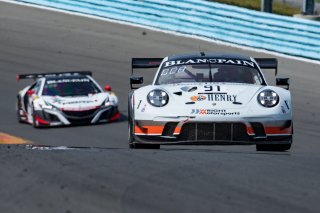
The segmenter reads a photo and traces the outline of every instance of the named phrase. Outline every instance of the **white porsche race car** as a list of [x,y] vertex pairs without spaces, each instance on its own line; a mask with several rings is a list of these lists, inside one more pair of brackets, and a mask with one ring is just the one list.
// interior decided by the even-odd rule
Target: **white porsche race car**
[[271,151],[281,151],[290,150],[293,132],[291,98],[289,90],[289,78],[276,78],[277,86],[269,86],[266,81],[261,69],[275,69],[277,75],[277,60],[272,58],[256,59],[246,56],[230,54],[206,53],[199,53],[175,55],[164,58],[132,58],[132,74],[134,69],[154,68],[159,67],[153,81],[152,85],[145,86],[140,88],[134,88],[134,84],[143,84],[143,77],[131,77],[130,82],[132,90],[129,94],[128,106],[129,136],[129,142],[130,148],[158,148],[162,145],[176,144],[193,145],[206,145],[215,144],[219,145],[254,144],[258,150]]
[[111,89],[109,85],[105,86],[105,93],[95,80],[91,77],[92,73],[88,71],[80,71],[76,72],[67,72],[17,75],[17,80],[24,79],[33,79],[36,81],[31,85],[26,87],[17,94],[17,117],[19,122],[31,123],[35,127],[42,127],[66,125],[81,124],[93,124],[117,120],[120,116],[118,109],[118,99]]

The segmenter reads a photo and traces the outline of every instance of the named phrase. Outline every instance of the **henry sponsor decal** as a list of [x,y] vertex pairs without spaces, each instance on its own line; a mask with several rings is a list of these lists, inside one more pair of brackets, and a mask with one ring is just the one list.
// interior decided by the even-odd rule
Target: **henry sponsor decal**
[[206,100],[206,96],[202,95],[198,95],[200,96],[192,96],[190,99],[193,101],[201,101]]
[[217,92],[213,92],[215,89],[215,87],[210,85],[205,85],[204,88],[205,92],[203,93],[197,93],[200,95],[206,95],[208,99],[208,101],[221,102],[237,102],[237,96],[235,95],[230,95],[225,92],[219,92],[220,91],[220,87],[218,85],[216,90],[219,91]]
[[180,60],[172,61],[168,61],[164,63],[164,67],[168,67],[178,65],[198,64],[231,64],[245,66],[254,67],[252,68],[256,67],[255,63],[252,61],[245,60],[231,59],[227,59],[205,58],[193,58],[195,59]]
[[222,94],[216,93],[218,94],[207,94],[208,98],[209,101],[213,101],[217,102],[221,101],[222,103],[222,101],[229,102],[236,102],[236,100],[237,96],[235,95]]
[[199,93],[199,95],[207,95],[208,99],[208,101],[221,102],[237,102],[237,96],[235,95],[229,95],[226,93]]
[[224,109],[206,109],[200,108],[202,109],[192,109],[191,114],[200,115],[220,115],[225,116],[240,115],[240,112],[234,111],[235,112],[230,112]]

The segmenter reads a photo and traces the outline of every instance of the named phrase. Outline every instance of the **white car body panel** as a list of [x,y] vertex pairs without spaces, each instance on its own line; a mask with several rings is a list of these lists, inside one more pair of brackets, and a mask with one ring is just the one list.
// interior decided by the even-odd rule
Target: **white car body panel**
[[[70,121],[70,118],[81,121],[82,117],[87,117],[91,120],[87,122],[92,124],[100,122],[107,122],[111,118],[101,118],[102,115],[111,109],[115,109],[116,116],[120,115],[117,110],[118,104],[118,97],[111,91],[104,92],[94,79],[89,76],[82,76],[91,80],[91,81],[101,92],[94,94],[90,94],[86,96],[70,96],[66,97],[42,95],[42,93],[46,79],[44,77],[36,80],[38,81],[40,86],[38,91],[30,96],[26,94],[32,86],[28,86],[18,92],[18,104],[22,104],[17,109],[20,121],[34,124],[35,120],[34,116],[34,112],[46,113],[46,117],[55,116],[54,120],[36,119],[37,125],[48,126],[70,125],[74,123]],[[78,113],[78,115],[66,115],[67,112],[73,113]],[[84,115],[89,111],[93,113],[89,115]],[[26,97],[27,102],[23,101]],[[42,124],[40,120],[44,120]]]
[[[170,57],[165,57],[160,64],[152,84],[134,90],[129,96],[129,129],[129,143],[141,144],[175,144],[192,142],[192,144],[197,144],[199,137],[197,136],[191,141],[181,139],[183,134],[188,134],[188,130],[183,129],[185,124],[196,125],[195,129],[202,125],[212,126],[223,125],[231,125],[231,139],[223,140],[225,139],[217,140],[214,135],[211,139],[205,131],[201,133],[206,142],[232,144],[232,142],[248,144],[267,143],[284,143],[291,144],[293,131],[292,122],[292,112],[290,91],[277,86],[262,85],[243,83],[217,82],[198,82],[167,84],[163,84],[157,85],[157,76],[160,74],[161,68],[166,62],[170,61]],[[169,100],[165,106],[157,107],[150,104],[147,97],[149,93],[155,89],[159,89],[167,93]],[[279,97],[279,103],[273,107],[264,107],[258,101],[258,95],[265,90],[273,90]],[[245,129],[242,133],[248,135],[248,141],[233,141],[232,129],[238,124],[243,125]],[[251,58],[245,59],[254,63],[265,83],[264,76],[255,59]],[[176,63],[186,63],[179,61],[179,56],[172,56],[176,58]],[[197,129],[194,134],[198,134]],[[191,88],[197,88],[190,91]],[[217,59],[223,61],[225,59]],[[138,65],[143,68],[143,65]]]
[[[193,109],[201,109],[224,110],[228,112],[240,112],[232,115],[232,119],[239,117],[268,117],[276,113],[279,119],[292,116],[292,111],[286,107],[284,108],[285,113],[282,112],[282,109],[285,105],[284,101],[286,100],[289,105],[291,99],[289,91],[283,89],[278,87],[270,86],[265,87],[254,85],[244,85],[220,84],[221,92],[225,92],[229,95],[236,96],[236,101],[242,103],[241,105],[234,104],[230,101],[209,101],[206,95],[206,100],[200,101],[195,101],[195,104],[186,105],[185,102],[192,102],[191,97],[195,96],[199,96],[198,93],[205,92],[203,85],[211,85],[209,84],[189,84],[179,85],[152,85],[141,88],[135,91],[134,96],[135,119],[140,120],[148,119],[153,120],[153,118],[162,117],[196,116],[197,119],[221,120],[229,119],[227,115],[216,114],[214,117],[209,115],[196,115],[191,113]],[[258,104],[256,96],[259,92],[266,89],[271,89],[278,93],[282,100],[276,107],[270,108],[266,108]],[[163,107],[154,107],[148,103],[147,98],[148,93],[154,89],[162,89],[168,93],[169,97],[169,103]],[[191,92],[183,92],[181,96],[172,93],[180,91],[183,86],[193,87],[197,86],[198,90]],[[210,84],[215,87],[219,84]],[[137,107],[141,100],[140,108]]]

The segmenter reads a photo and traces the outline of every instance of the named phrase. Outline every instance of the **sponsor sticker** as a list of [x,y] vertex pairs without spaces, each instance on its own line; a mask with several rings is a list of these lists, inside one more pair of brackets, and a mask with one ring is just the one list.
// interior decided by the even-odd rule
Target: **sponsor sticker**
[[230,111],[230,112],[224,109],[205,109],[202,108],[198,109],[193,109],[191,110],[191,114],[198,115],[220,115],[225,116],[240,115],[240,112],[234,111]]
[[45,83],[49,84],[64,83],[74,83],[89,82],[91,81],[87,78],[75,78],[73,79],[63,79],[53,80],[49,80]]
[[163,69],[161,73],[161,76],[167,75],[171,75],[184,72],[186,68],[186,66],[182,66],[178,68],[176,67]]
[[226,93],[197,93],[200,95],[207,95],[208,101],[219,102],[237,102],[237,95],[230,95]]
[[200,96],[192,96],[190,99],[193,101],[201,101],[206,100],[206,96],[202,95],[198,95]]
[[142,100],[140,100],[138,105],[137,108],[138,110],[141,104]]
[[243,66],[254,67],[252,68],[256,67],[256,65],[253,61],[236,59],[218,58],[191,58],[193,59],[181,60],[171,61],[167,61],[164,63],[164,67],[168,67],[178,65],[201,64],[230,64]]
[[145,104],[141,110],[141,112],[145,112],[147,105]]
[[87,104],[94,103],[94,101],[86,100],[81,100],[83,101],[76,100],[78,101],[69,101],[61,102],[60,100],[59,104],[65,105],[80,104]]

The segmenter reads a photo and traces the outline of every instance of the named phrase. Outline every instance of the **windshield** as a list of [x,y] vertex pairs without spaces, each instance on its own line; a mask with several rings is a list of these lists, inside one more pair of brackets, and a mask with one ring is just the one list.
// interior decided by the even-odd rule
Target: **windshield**
[[190,65],[177,65],[169,67],[162,67],[158,75],[156,82],[157,85],[162,84],[171,84],[189,82],[220,82],[239,83],[254,84],[261,85],[264,83],[259,71],[255,68],[251,67],[237,65],[213,64],[194,64]]
[[77,78],[55,79],[50,79],[46,80],[42,94],[42,95],[51,96],[86,96],[90,94],[93,94],[101,92],[99,88],[89,79],[85,77],[81,77],[83,78]]

